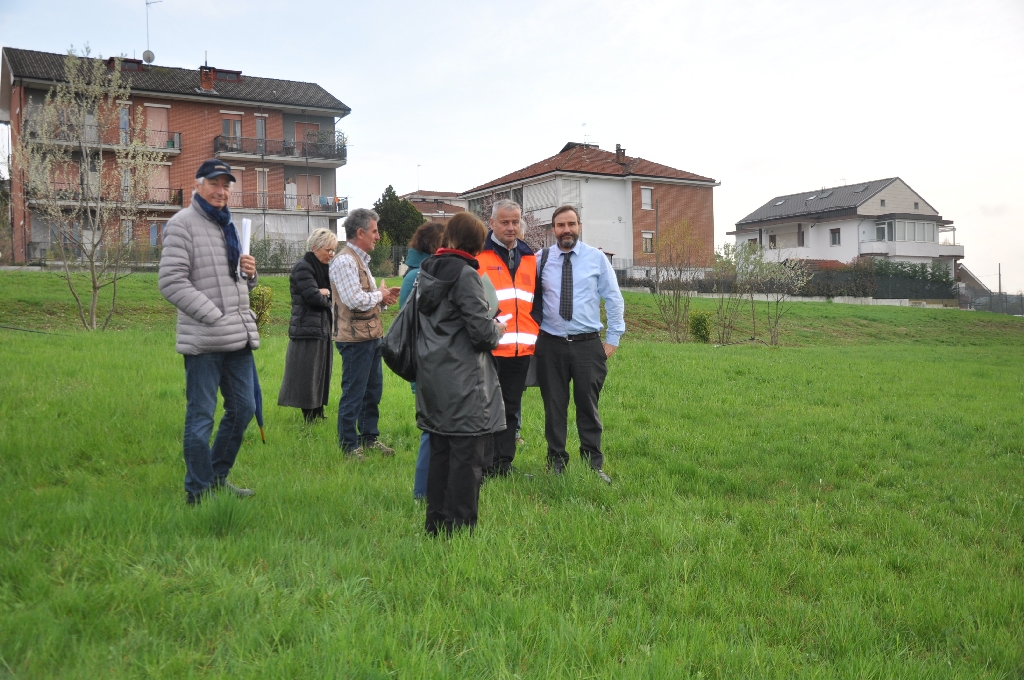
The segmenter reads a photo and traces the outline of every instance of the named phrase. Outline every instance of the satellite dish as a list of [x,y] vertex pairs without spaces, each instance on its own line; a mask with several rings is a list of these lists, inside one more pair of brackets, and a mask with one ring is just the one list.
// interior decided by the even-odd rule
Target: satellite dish
[[155,56],[153,52],[147,49],[143,54],[143,58],[144,62],[148,64],[152,64],[155,58]]

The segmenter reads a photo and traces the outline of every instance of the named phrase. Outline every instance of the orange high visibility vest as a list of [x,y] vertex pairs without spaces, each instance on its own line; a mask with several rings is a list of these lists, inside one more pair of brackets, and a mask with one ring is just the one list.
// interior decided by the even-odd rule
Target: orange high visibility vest
[[533,253],[526,254],[520,249],[521,259],[513,281],[507,262],[493,249],[487,248],[477,255],[480,275],[488,277],[494,286],[499,302],[498,320],[506,323],[506,333],[500,338],[498,347],[491,353],[497,357],[512,357],[533,355],[540,327],[531,315],[536,282],[536,260]]

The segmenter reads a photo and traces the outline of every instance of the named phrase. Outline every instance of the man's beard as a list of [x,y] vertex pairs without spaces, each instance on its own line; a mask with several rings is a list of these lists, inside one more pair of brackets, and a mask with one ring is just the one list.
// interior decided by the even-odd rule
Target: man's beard
[[559,246],[564,249],[571,249],[575,246],[579,239],[578,235],[568,233],[558,238],[558,242]]

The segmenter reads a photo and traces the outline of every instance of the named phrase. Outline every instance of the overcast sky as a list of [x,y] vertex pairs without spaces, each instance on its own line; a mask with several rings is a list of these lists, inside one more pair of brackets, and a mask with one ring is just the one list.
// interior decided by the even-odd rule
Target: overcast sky
[[[338,190],[356,206],[370,205],[389,183],[402,194],[420,188],[462,191],[557,153],[567,141],[591,141],[608,150],[621,143],[630,154],[720,180],[715,192],[716,243],[721,244],[736,222],[775,195],[893,176],[901,177],[958,227],[957,241],[965,244],[965,264],[994,289],[998,262],[1003,262],[1003,289],[1024,289],[1024,1],[1018,0],[703,1],[629,2],[552,0],[505,3],[457,2],[208,2],[165,0],[150,7],[150,45],[160,65],[196,68],[208,50],[210,64],[260,76],[317,82],[353,109],[338,125],[351,137],[349,164],[338,171]],[[145,0],[94,2],[0,0],[1,45],[57,52],[89,43],[94,53],[139,55],[147,48]]]

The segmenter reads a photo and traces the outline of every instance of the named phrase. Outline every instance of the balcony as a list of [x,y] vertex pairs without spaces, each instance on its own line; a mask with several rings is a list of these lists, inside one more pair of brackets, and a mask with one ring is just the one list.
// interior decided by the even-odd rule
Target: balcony
[[952,244],[921,241],[899,241],[867,240],[860,243],[860,255],[866,255],[895,257],[964,258],[964,246],[959,244]]
[[260,192],[244,192],[232,191],[228,205],[231,209],[303,212],[330,213],[334,216],[343,217],[348,215],[348,197],[333,197],[313,195],[298,195],[282,193]]
[[[143,194],[139,201],[139,208],[143,210],[179,210],[183,205],[183,189],[150,187],[141,190]],[[85,192],[80,183],[54,183],[52,187],[53,195],[59,205],[64,206],[76,205],[84,201],[92,204],[96,199],[96,189]],[[116,205],[126,203],[130,200],[127,190],[119,190],[115,188],[99,198],[100,202],[110,205]],[[36,192],[29,192],[28,201],[30,205],[43,203],[51,199]]]
[[27,139],[40,142],[50,142],[67,146],[77,146],[82,142],[94,148],[100,145],[110,148],[123,148],[137,141],[167,154],[176,155],[181,154],[181,132],[143,129],[139,130],[127,128],[106,128],[90,125],[80,128],[76,126],[65,126],[49,132],[41,131],[29,123],[26,127]]
[[226,160],[251,160],[260,159],[292,165],[304,165],[321,168],[336,168],[347,164],[347,146],[332,138],[333,132],[323,139],[313,141],[264,139],[218,135],[214,140],[214,156]]

